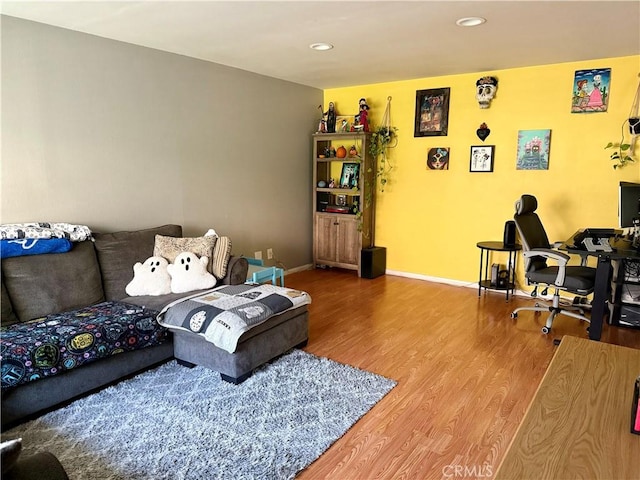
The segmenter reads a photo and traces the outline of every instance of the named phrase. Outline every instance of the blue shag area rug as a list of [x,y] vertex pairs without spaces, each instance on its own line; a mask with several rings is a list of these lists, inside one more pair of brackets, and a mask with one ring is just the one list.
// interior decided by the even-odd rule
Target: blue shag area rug
[[23,437],[23,455],[43,450],[55,453],[72,480],[197,479],[290,479],[313,462],[395,386],[395,381],[298,350],[294,350],[255,372],[248,380],[237,386],[222,381],[217,373],[202,367],[187,369],[173,361],[101,391],[4,433],[2,440]]

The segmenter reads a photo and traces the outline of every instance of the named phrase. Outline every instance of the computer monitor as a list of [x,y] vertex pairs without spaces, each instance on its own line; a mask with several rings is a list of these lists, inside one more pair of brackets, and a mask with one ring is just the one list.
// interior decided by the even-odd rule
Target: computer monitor
[[619,187],[619,203],[618,207],[619,225],[620,228],[624,228],[633,227],[633,218],[640,219],[640,184],[628,182],[620,182]]

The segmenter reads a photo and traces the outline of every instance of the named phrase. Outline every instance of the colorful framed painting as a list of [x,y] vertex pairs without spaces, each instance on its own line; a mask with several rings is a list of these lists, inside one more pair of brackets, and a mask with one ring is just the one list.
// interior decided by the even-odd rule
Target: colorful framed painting
[[522,130],[518,132],[517,161],[517,170],[547,170],[549,167],[550,145],[551,130],[546,129],[542,130]]
[[343,163],[342,167],[340,184],[340,188],[358,188],[360,164],[358,163]]
[[573,87],[571,113],[594,113],[607,111],[610,92],[610,86],[611,68],[602,68],[600,69],[579,70],[575,72]]
[[341,115],[337,115],[336,118],[336,133],[344,133],[349,132],[354,119],[354,115],[349,116]]
[[470,172],[492,172],[493,170],[494,155],[495,151],[495,146],[491,145],[481,145],[477,146],[471,146],[470,157]]
[[427,169],[432,170],[449,170],[449,147],[437,147],[429,149],[427,156]]
[[445,88],[421,90],[416,91],[415,123],[414,132],[414,137],[433,136],[446,136],[448,129],[448,122],[449,104],[450,88]]

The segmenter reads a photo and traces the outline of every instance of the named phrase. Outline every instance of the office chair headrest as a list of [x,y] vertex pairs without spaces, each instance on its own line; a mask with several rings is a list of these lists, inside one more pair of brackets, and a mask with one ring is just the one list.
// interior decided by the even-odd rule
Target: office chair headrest
[[534,196],[527,194],[523,194],[519,200],[517,200],[515,204],[516,214],[519,215],[536,212],[535,211],[537,208],[537,200]]

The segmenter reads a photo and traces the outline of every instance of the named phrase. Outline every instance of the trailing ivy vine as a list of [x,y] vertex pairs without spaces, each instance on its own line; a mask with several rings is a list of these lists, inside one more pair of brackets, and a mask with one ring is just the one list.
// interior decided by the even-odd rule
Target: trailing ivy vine
[[394,167],[388,155],[388,149],[393,148],[397,145],[397,128],[392,126],[381,126],[372,131],[371,139],[369,149],[369,153],[373,162],[377,165],[374,174],[375,181],[379,184],[380,191],[384,192],[386,186],[389,180],[389,174]]

